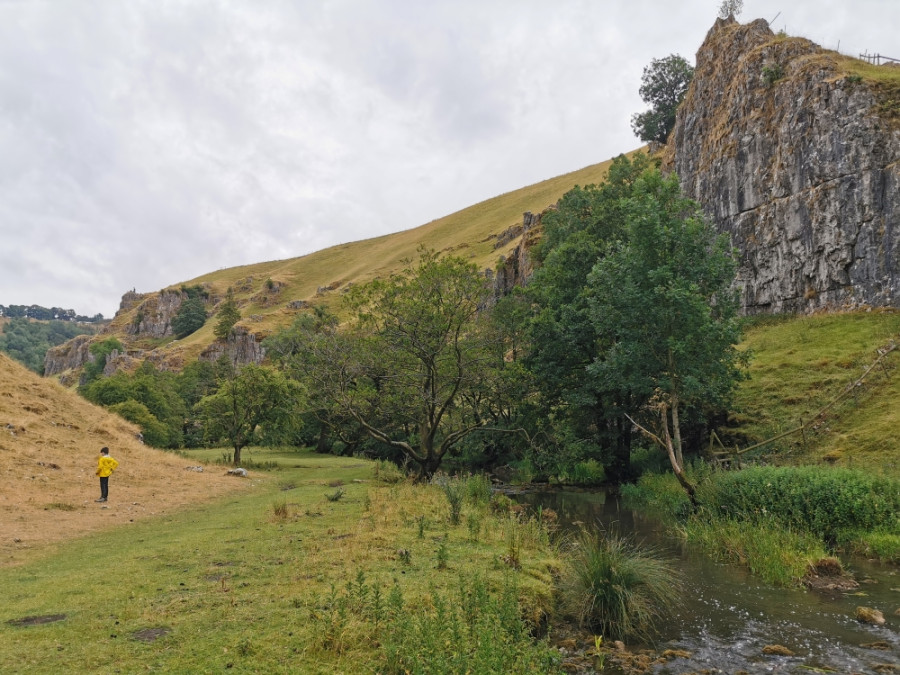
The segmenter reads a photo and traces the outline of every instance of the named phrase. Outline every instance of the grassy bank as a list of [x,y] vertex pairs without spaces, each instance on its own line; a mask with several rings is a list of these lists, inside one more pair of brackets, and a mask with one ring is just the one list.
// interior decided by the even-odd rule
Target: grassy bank
[[[405,668],[405,649],[425,649],[411,638],[432,635],[432,673],[455,656],[441,652],[445,643],[458,650],[478,635],[517,663],[521,672],[540,672],[549,666],[543,646],[530,640],[528,629],[549,611],[551,574],[559,565],[541,522],[492,510],[479,487],[457,486],[463,493],[457,524],[452,524],[447,492],[439,486],[415,486],[401,481],[388,469],[360,459],[255,450],[252,458],[276,469],[250,472],[255,485],[243,494],[153,520],[128,524],[59,546],[56,552],[37,553],[22,566],[0,570],[0,582],[7,591],[0,615],[0,672],[208,672],[227,669],[237,672],[356,673]],[[470,612],[456,614],[457,637],[436,630],[435,613],[465,606],[468,597]],[[492,619],[490,626],[472,624],[470,618],[480,612]],[[62,619],[41,624],[36,617],[55,617]],[[221,453],[209,451],[205,459],[214,459]]]
[[[730,446],[743,447],[766,440],[810,420],[854,383],[879,356],[879,351],[900,338],[900,312],[892,309],[803,316],[758,317],[748,322],[741,348],[751,352],[750,378],[741,384],[737,392]],[[896,431],[900,422],[900,350],[896,350],[884,359],[849,396],[845,397],[805,432],[792,434],[751,454],[779,464],[813,464],[825,462],[838,466],[900,476],[900,443]]]
[[695,544],[713,556],[731,563],[744,565],[767,582],[785,586],[800,584],[819,562],[835,553],[858,552],[889,562],[900,563],[900,480],[860,471],[830,467],[750,467],[740,471],[714,471],[697,463],[688,470],[691,481],[698,486],[699,510],[693,511],[685,493],[671,474],[646,474],[636,485],[624,486],[623,493],[628,501],[667,515],[689,543]]

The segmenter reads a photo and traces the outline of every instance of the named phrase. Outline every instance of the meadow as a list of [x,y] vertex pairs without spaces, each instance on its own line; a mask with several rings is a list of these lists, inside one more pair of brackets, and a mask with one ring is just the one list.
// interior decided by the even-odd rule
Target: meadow
[[[432,649],[430,672],[453,672],[462,644],[485,653],[464,655],[469,668],[486,658],[495,659],[487,672],[543,672],[553,664],[546,645],[531,639],[530,628],[544,622],[551,607],[550,583],[560,564],[544,522],[492,506],[483,479],[451,483],[462,498],[454,518],[446,486],[410,484],[391,466],[356,458],[316,455],[306,451],[253,449],[249,456],[268,470],[251,470],[245,491],[152,519],[121,525],[46,549],[34,549],[22,564],[0,570],[0,582],[7,591],[0,615],[0,672],[32,673],[205,672],[323,673],[402,672],[417,660],[406,651]],[[432,616],[469,603],[468,615],[457,614],[455,639]],[[205,450],[184,458],[186,463],[216,460],[221,451]],[[480,614],[491,624],[472,626],[467,621]]]

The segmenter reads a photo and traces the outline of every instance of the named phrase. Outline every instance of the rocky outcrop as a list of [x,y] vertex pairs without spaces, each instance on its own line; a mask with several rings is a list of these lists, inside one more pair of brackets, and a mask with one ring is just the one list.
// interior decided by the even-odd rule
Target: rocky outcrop
[[494,297],[499,298],[509,293],[514,287],[525,285],[533,273],[534,269],[534,263],[530,251],[540,238],[542,218],[549,208],[538,214],[524,212],[522,224],[510,228],[499,235],[494,248],[498,248],[510,242],[516,237],[520,237],[520,243],[506,256],[502,256],[494,273],[488,272],[488,277],[492,284]]
[[61,374],[66,371],[79,368],[92,359],[89,349],[92,338],[92,335],[79,335],[58,346],[52,347],[46,352],[44,366],[44,375],[48,377]]
[[208,346],[199,356],[199,360],[214,362],[224,355],[229,354],[234,364],[241,365],[250,363],[261,364],[265,356],[265,349],[261,346],[261,341],[256,334],[250,332],[242,326],[235,326],[226,342],[217,341]]
[[[160,338],[172,335],[171,321],[177,313],[187,295],[179,290],[164,290],[156,294],[148,294],[139,305],[133,322],[125,327],[126,334],[135,336],[139,335],[154,338]],[[123,296],[123,307],[125,300]]]
[[763,19],[742,26],[730,19],[717,21],[698,52],[695,74],[664,155],[663,168],[677,172],[685,194],[699,202],[720,230],[729,234],[740,255],[739,283],[745,313],[811,310],[866,305],[900,305],[900,130],[889,104],[897,95],[846,71],[846,58],[803,39],[774,34]]

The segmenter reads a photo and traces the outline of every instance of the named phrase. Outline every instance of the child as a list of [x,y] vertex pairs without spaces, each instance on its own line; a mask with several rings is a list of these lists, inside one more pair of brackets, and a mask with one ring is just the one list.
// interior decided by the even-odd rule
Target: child
[[98,467],[96,473],[100,478],[101,497],[95,501],[100,502],[106,502],[108,497],[108,485],[109,477],[114,470],[118,467],[118,462],[113,458],[109,456],[109,448],[103,447],[100,451],[100,455],[98,461]]

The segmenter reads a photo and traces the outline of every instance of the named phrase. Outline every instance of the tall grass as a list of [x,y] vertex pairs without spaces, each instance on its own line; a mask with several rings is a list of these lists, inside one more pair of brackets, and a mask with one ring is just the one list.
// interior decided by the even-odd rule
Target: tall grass
[[419,675],[470,673],[558,673],[559,655],[544,641],[535,642],[530,636],[531,628],[521,617],[515,585],[510,583],[496,593],[492,593],[481,578],[468,579],[461,577],[454,596],[436,592],[432,594],[426,607],[413,610],[406,605],[398,588],[390,595],[388,621],[380,635],[387,673]]
[[659,621],[675,607],[682,593],[683,581],[677,569],[660,557],[656,550],[637,546],[632,540],[613,535],[605,536],[585,529],[581,531],[574,543],[567,565],[563,590],[565,603],[581,625],[599,634],[613,639],[636,638],[646,640],[654,635]]
[[710,508],[726,517],[753,521],[776,520],[789,529],[813,534],[828,544],[835,543],[843,531],[885,528],[889,531],[900,531],[900,480],[874,476],[857,471],[824,467],[753,467],[737,472],[726,472],[716,475],[705,495]]
[[787,587],[800,585],[814,563],[828,555],[821,541],[813,535],[784,528],[771,523],[756,522],[752,524],[721,518],[692,518],[682,526],[686,539],[702,548],[715,558],[726,562],[748,566],[751,572],[770,584]]

